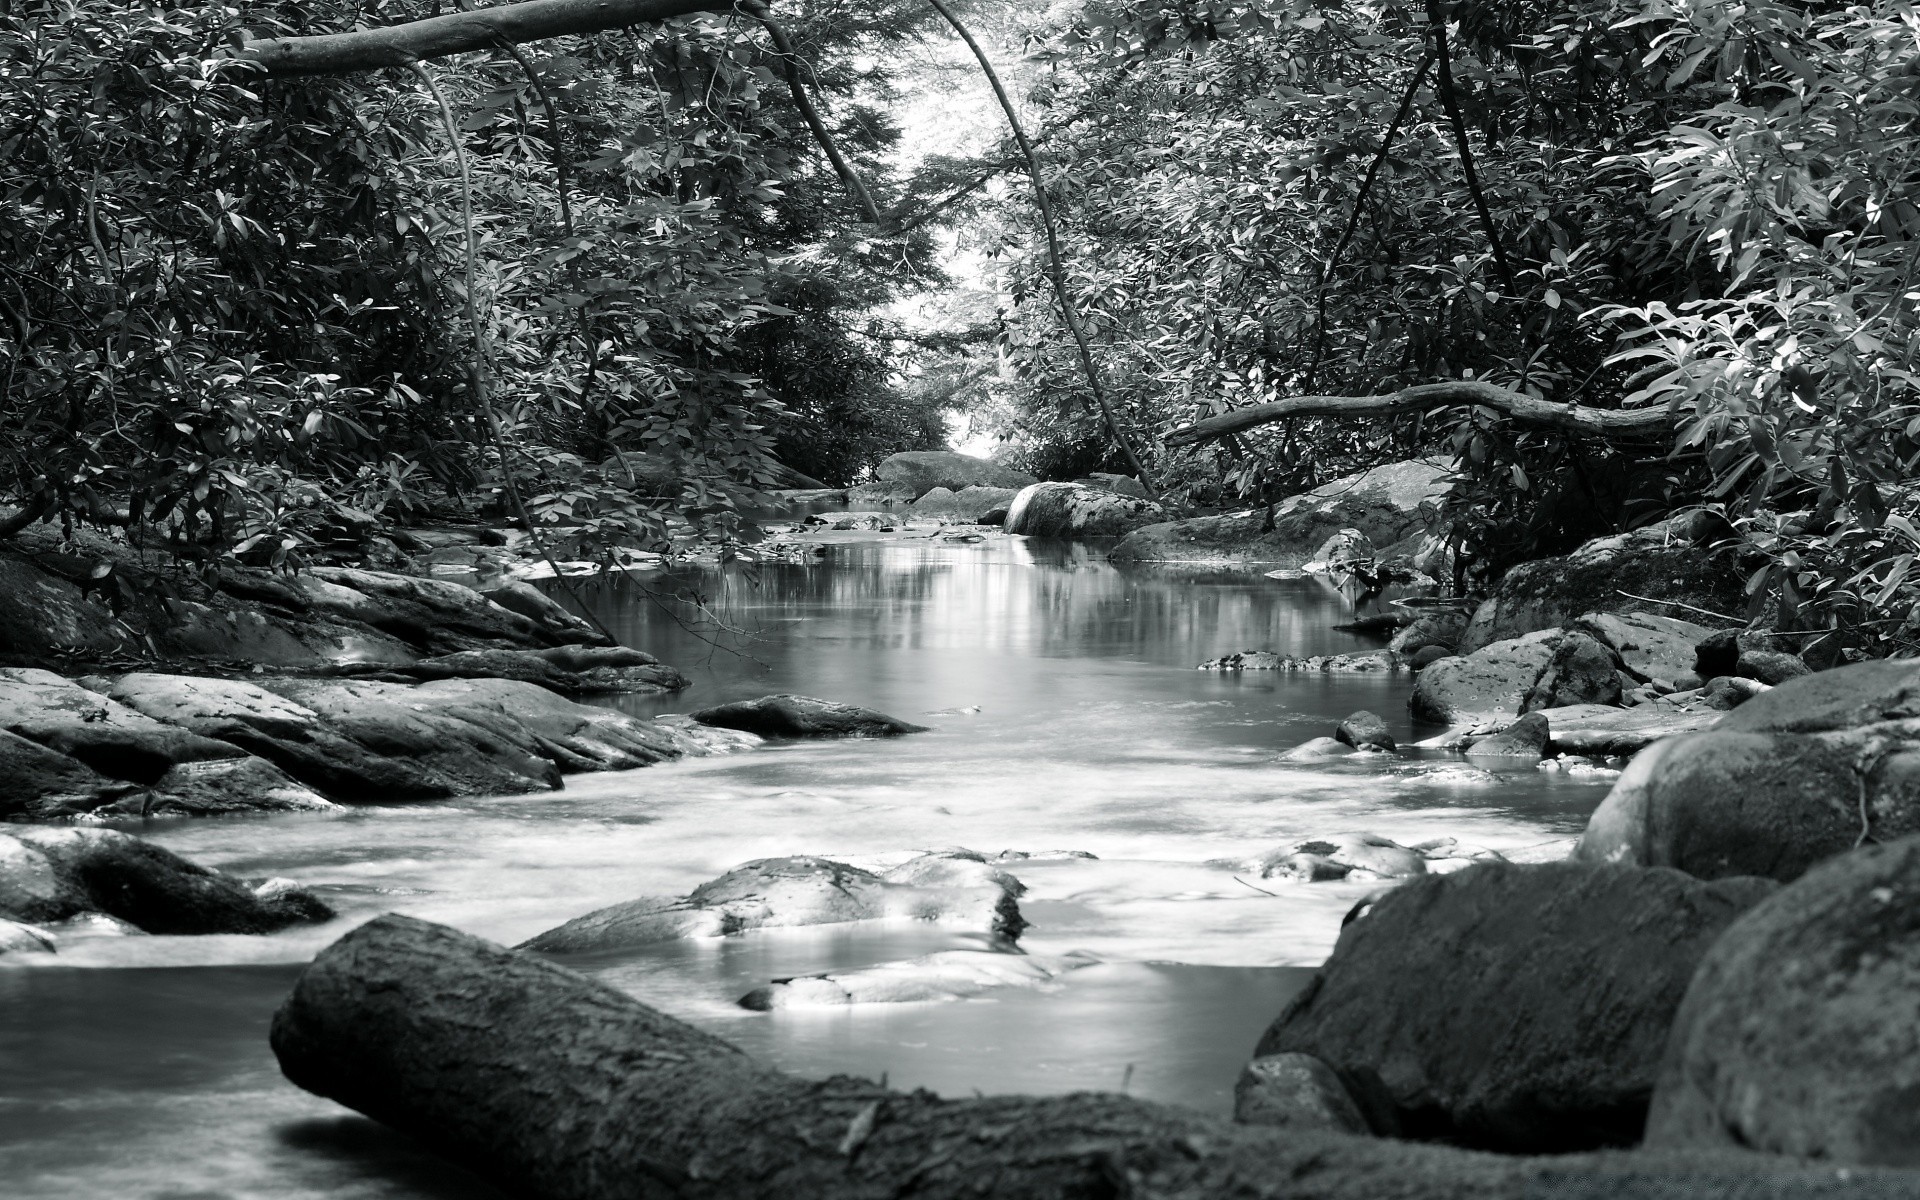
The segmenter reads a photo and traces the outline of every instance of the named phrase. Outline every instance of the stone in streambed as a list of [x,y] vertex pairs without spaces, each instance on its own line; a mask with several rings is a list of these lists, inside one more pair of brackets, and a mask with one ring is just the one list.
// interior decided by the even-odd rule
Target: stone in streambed
[[1637,1142],[1670,1024],[1696,964],[1722,930],[1775,887],[1749,879],[1704,883],[1673,871],[1571,864],[1531,866],[1481,862],[1456,872],[1409,881],[1376,898],[1370,910],[1344,927],[1332,958],[1261,1039],[1255,1057],[1300,1053],[1319,1058],[1337,1073],[1373,1130],[1384,1135],[1443,1140],[1511,1153],[1552,1153]]
[[683,690],[691,681],[682,673],[645,652],[625,647],[564,646],[540,650],[493,648],[462,651],[421,659],[403,666],[382,668],[382,673],[426,681],[461,678],[496,678],[537,684],[562,695],[585,695],[611,693],[657,693]]
[[825,858],[802,856],[751,861],[679,898],[645,897],[591,912],[528,940],[522,948],[554,953],[614,950],[684,937],[730,935],[754,929],[814,925],[887,918],[904,918],[970,926],[1011,943],[1026,928],[1016,898],[1024,888],[1011,876],[968,858],[966,867],[942,868],[925,863],[926,858],[948,859],[950,854],[917,857],[882,876]]
[[1298,762],[1315,762],[1352,755],[1356,752],[1354,747],[1333,737],[1321,737],[1310,740],[1280,755],[1281,761]]
[[1650,1147],[1735,1147],[1841,1165],[1920,1166],[1920,838],[1908,838],[1831,859],[1753,908],[1727,929],[1700,963],[1675,1020],[1646,1126]]
[[1007,987],[1040,988],[1054,983],[1070,971],[1096,964],[1099,960],[1082,952],[1045,956],[1003,951],[951,950],[853,971],[776,980],[739,998],[739,1006],[755,1011],[881,1003],[940,1002],[966,999],[988,991]]
[[0,727],[88,765],[103,775],[151,786],[176,764],[245,757],[244,749],[153,719],[46,670],[0,667]]
[[1310,1054],[1287,1053],[1250,1060],[1235,1083],[1234,1120],[1243,1124],[1283,1128],[1325,1130],[1357,1134],[1370,1133],[1364,1117],[1335,1071]]
[[999,489],[1020,489],[1037,482],[1031,474],[983,459],[951,451],[907,451],[888,456],[875,470],[875,478],[906,493],[910,502],[940,487],[954,491],[976,487]]
[[1328,839],[1303,841],[1255,860],[1248,866],[1262,877],[1284,877],[1312,881],[1354,874],[1361,878],[1400,878],[1424,874],[1426,870],[1425,858],[1419,852],[1377,835],[1351,834]]
[[1155,501],[1071,483],[1047,482],[1024,487],[1012,502],[1005,523],[1006,533],[1045,538],[1065,538],[1118,536],[1165,519],[1165,510]]
[[1501,733],[1475,742],[1466,749],[1465,754],[1472,759],[1504,759],[1536,762],[1543,757],[1551,734],[1550,720],[1544,713],[1536,711],[1520,718]]
[[691,713],[692,719],[700,723],[742,730],[766,737],[804,738],[811,737],[887,737],[927,731],[927,727],[915,725],[866,708],[792,694],[781,694],[716,706]]
[[1394,672],[1404,669],[1398,659],[1390,652],[1294,657],[1268,651],[1248,650],[1227,655],[1198,665],[1197,669],[1222,671],[1269,670],[1292,672],[1342,673]]
[[0,919],[0,958],[13,954],[57,953],[57,940],[48,932],[23,923]]
[[139,784],[104,776],[77,760],[12,733],[0,729],[0,818],[51,820],[88,814],[132,800],[135,806],[146,789]]
[[1567,630],[1561,636],[1548,663],[1523,700],[1520,711],[1526,713],[1538,709],[1589,703],[1612,705],[1619,704],[1622,693],[1620,667],[1612,651],[1598,640],[1578,630]]
[[1396,743],[1385,720],[1371,711],[1361,710],[1352,714],[1340,723],[1334,736],[1337,740],[1356,749],[1372,748],[1389,751],[1396,749]]
[[56,922],[100,912],[156,934],[270,933],[291,925],[328,920],[333,914],[322,902],[300,889],[277,888],[264,896],[232,876],[200,866],[158,846],[117,831],[97,828],[23,829],[0,833],[0,918],[35,923]]
[[1552,661],[1563,632],[1557,629],[1529,634],[1520,638],[1499,642],[1462,657],[1447,658],[1431,664],[1419,673],[1408,705],[1415,719],[1450,725],[1468,725],[1512,720]]
[[1352,868],[1322,855],[1295,852],[1270,856],[1259,863],[1257,868],[1261,878],[1285,880],[1307,883],[1344,880],[1352,872]]
[[1811,674],[1811,669],[1796,655],[1780,651],[1746,650],[1739,655],[1733,674],[1771,686],[1777,686],[1795,678]]

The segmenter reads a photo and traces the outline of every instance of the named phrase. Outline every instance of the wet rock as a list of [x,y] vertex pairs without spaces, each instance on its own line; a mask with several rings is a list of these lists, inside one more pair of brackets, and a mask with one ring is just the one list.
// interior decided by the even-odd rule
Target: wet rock
[[1123,495],[1104,488],[1092,488],[1070,483],[1037,483],[1022,489],[1010,505],[1005,527],[1007,533],[1045,538],[1065,538],[1117,536],[1165,518],[1165,511],[1152,500]]
[[934,488],[915,501],[911,507],[912,515],[943,518],[963,522],[984,523],[984,518],[996,511],[1004,512],[1018,494],[1017,489],[1001,487],[969,486],[956,492],[945,488]]
[[541,650],[493,648],[463,651],[418,660],[398,668],[382,668],[380,672],[424,681],[463,678],[494,678],[533,683],[566,696],[617,693],[655,694],[682,690],[691,684],[685,675],[644,652],[624,647],[563,646]]
[[1100,487],[1125,495],[1143,498],[1150,498],[1148,491],[1136,477],[1108,472],[1092,472],[1086,477],[1072,481],[1085,486]]
[[1728,713],[1767,690],[1767,686],[1756,680],[1735,676],[1720,676],[1708,681],[1698,694],[1698,703],[1703,707]]
[[911,882],[924,869],[914,860],[883,876],[828,859],[802,856],[751,861],[679,898],[644,897],[589,913],[530,939],[521,948],[553,953],[611,950],[684,937],[729,935],[759,928],[790,927],[887,918],[904,918],[967,926],[1011,942],[1025,929],[1014,889],[994,882],[963,886],[921,885]]
[[1686,514],[1644,529],[1587,542],[1569,555],[1523,563],[1508,572],[1476,611],[1458,648],[1463,655],[1496,642],[1572,624],[1581,614],[1643,612],[1665,615],[1673,609],[1662,601],[1676,601],[1714,612],[1736,612],[1744,602],[1744,577],[1727,554],[1711,548],[1723,527],[1703,514]]
[[1717,710],[1690,708],[1657,700],[1632,708],[1618,708],[1600,705],[1581,705],[1541,710],[1532,715],[1544,717],[1551,728],[1545,753],[1631,757],[1662,738],[1713,728],[1723,715]]
[[1329,1066],[1309,1054],[1287,1053],[1251,1059],[1235,1083],[1234,1120],[1243,1124],[1284,1128],[1324,1130],[1358,1134],[1370,1133],[1364,1117],[1338,1076]]
[[1335,736],[1338,741],[1358,749],[1371,747],[1391,751],[1397,747],[1385,719],[1365,709],[1350,715],[1338,725]]
[[1700,638],[1696,645],[1692,673],[1702,680],[1736,674],[1741,651],[1736,630],[1721,630]]
[[896,514],[874,511],[847,511],[843,512],[822,512],[809,515],[802,524],[834,531],[875,531],[885,528],[892,528],[901,518]]
[[1453,652],[1440,645],[1428,645],[1423,647],[1413,655],[1409,662],[1410,669],[1420,671],[1441,660],[1456,657]]
[[1257,867],[1261,878],[1286,880],[1305,883],[1324,882],[1342,880],[1352,873],[1352,868],[1322,855],[1299,853],[1282,853],[1264,860]]
[[1677,872],[1574,864],[1531,866],[1484,863],[1394,887],[1343,930],[1334,952],[1315,980],[1261,1038],[1255,1056],[1310,1053],[1335,1071],[1376,1133],[1441,1140],[1512,1153],[1552,1153],[1637,1142],[1668,1030],[1696,964],[1722,930],[1773,888],[1757,879],[1702,883]]
[[1393,672],[1406,668],[1389,652],[1301,657],[1285,656],[1274,652],[1249,650],[1231,654],[1200,664],[1197,669],[1224,671],[1263,670],[1327,673],[1354,673]]
[[926,731],[927,727],[915,725],[869,709],[804,696],[781,694],[716,706],[691,713],[692,719],[700,723],[742,730],[766,737],[804,738],[811,737],[886,737]]
[[12,733],[0,730],[0,818],[51,820],[88,814],[131,799],[137,805],[144,786],[103,776],[76,760]]
[[550,641],[560,644],[577,644],[596,645],[606,642],[606,636],[588,621],[574,614],[537,587],[519,579],[500,579],[475,589],[486,599],[502,608],[533,621]]
[[155,636],[163,652],[182,658],[274,667],[305,668],[330,664],[405,663],[417,656],[405,641],[357,621],[336,619],[307,610],[297,614],[260,611],[228,602],[218,605],[175,599],[166,602],[167,617]]
[[1536,762],[1545,755],[1551,732],[1550,718],[1541,712],[1537,711],[1523,716],[1502,732],[1471,744],[1465,751],[1469,758],[1484,759],[1513,759]]
[[1323,761],[1328,759],[1348,756],[1355,753],[1354,747],[1333,737],[1321,737],[1309,741],[1286,752],[1280,756],[1283,761],[1304,762]]
[[100,912],[155,934],[268,933],[293,925],[330,919],[332,912],[312,895],[296,888],[262,896],[234,877],[200,866],[158,846],[117,831],[97,828],[15,829],[0,834],[0,918],[33,923],[61,921]]
[[1436,647],[1449,654],[1453,652],[1465,630],[1469,619],[1466,613],[1455,611],[1435,611],[1421,614],[1394,635],[1388,648],[1395,653],[1411,659],[1428,648]]
[[0,919],[0,958],[10,955],[50,953],[57,953],[57,941],[50,933],[27,924]]
[[910,451],[892,454],[875,469],[875,479],[911,493],[906,499],[915,500],[938,487],[957,492],[973,486],[1019,490],[1037,482],[1032,475],[979,458],[950,451]]
[[1419,673],[1409,704],[1414,719],[1452,725],[1465,725],[1507,721],[1516,716],[1543,673],[1552,662],[1562,635],[1558,629],[1531,633],[1516,639],[1494,643],[1467,655],[1434,662]]
[[1779,651],[1745,650],[1739,654],[1733,674],[1771,686],[1776,686],[1798,677],[1811,674],[1811,669],[1796,655]]
[[895,483],[877,482],[855,486],[846,491],[846,502],[849,510],[863,510],[908,505],[921,494],[912,487]]
[[333,799],[347,802],[439,799],[461,794],[454,779],[415,759],[379,753],[346,736],[312,710],[257,685],[241,681],[143,673],[134,673],[99,682],[100,692],[149,717],[243,748],[279,767],[291,777]]
[[1577,630],[1567,630],[1560,636],[1549,661],[1522,702],[1520,712],[1525,713],[1539,709],[1581,704],[1617,705],[1621,697],[1620,671],[1612,651],[1598,640]]
[[1343,874],[1357,873],[1362,878],[1404,878],[1426,873],[1426,859],[1421,853],[1377,835],[1349,834],[1329,839],[1304,841],[1256,860],[1251,866],[1263,877],[1324,877],[1324,870],[1315,859],[1342,868]]
[[22,558],[0,555],[0,654],[40,657],[63,649],[104,650],[118,648],[125,639],[105,606],[91,602],[81,587]]
[[1388,465],[1338,479],[1310,492],[1292,497],[1274,508],[1271,524],[1264,508],[1227,516],[1205,517],[1147,525],[1132,532],[1113,549],[1114,562],[1200,562],[1236,564],[1248,566],[1299,568],[1337,531],[1355,528],[1374,544],[1398,553],[1398,544],[1427,533],[1439,523],[1439,507],[1450,487],[1450,468],[1436,461],[1415,460]]
[[1699,965],[1674,1024],[1648,1118],[1647,1141],[1655,1147],[1737,1147],[1840,1165],[1920,1166],[1920,902],[1920,839],[1909,838],[1834,858],[1753,908],[1726,930]]
[[761,745],[764,739],[757,735],[744,731],[700,724],[685,714],[668,714],[653,718],[651,723],[669,735],[683,756],[698,757],[734,753]]
[[243,749],[151,718],[43,669],[0,668],[0,727],[79,761],[104,775],[150,785],[179,763],[244,757]]
[[853,971],[776,980],[741,997],[740,1006],[757,1012],[788,1008],[835,1007],[856,1004],[956,1001],[1005,987],[1041,988],[1055,983],[1068,972],[1098,963],[1097,959],[1082,952],[1045,956],[1003,951],[951,950]]
[[345,567],[317,567],[291,577],[288,583],[300,591],[314,608],[353,619],[395,637],[428,654],[450,653],[492,644],[511,647],[553,645],[573,635],[551,633],[547,619],[536,620],[491,601],[476,590],[450,581]]

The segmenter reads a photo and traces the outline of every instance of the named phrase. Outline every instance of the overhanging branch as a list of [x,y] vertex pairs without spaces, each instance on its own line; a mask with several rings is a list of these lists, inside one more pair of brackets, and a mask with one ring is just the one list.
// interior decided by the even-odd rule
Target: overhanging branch
[[702,12],[730,12],[732,0],[525,0],[508,4],[355,32],[249,41],[238,56],[262,65],[271,76],[332,75],[398,67],[455,54],[567,35],[595,33]]
[[1354,417],[1387,417],[1460,405],[1475,405],[1493,409],[1524,424],[1560,429],[1613,440],[1662,440],[1670,434],[1670,416],[1664,408],[1605,410],[1541,400],[1479,381],[1455,381],[1412,386],[1390,394],[1370,396],[1299,396],[1230,411],[1169,432],[1163,439],[1170,446],[1190,445],[1294,417],[1319,416]]

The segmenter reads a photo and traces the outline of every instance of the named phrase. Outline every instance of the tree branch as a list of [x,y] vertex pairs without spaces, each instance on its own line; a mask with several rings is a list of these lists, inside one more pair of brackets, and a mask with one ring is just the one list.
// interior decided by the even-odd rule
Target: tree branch
[[250,40],[237,56],[261,65],[270,76],[333,75],[397,67],[455,54],[573,34],[593,33],[703,12],[730,11],[732,0],[526,0],[514,3],[356,32]]
[[1460,405],[1475,405],[1493,409],[1523,423],[1596,436],[1609,440],[1662,439],[1670,433],[1670,416],[1665,408],[1606,410],[1542,400],[1479,381],[1452,381],[1411,386],[1393,393],[1373,396],[1298,396],[1230,411],[1169,432],[1163,439],[1170,446],[1189,445],[1297,416],[1387,417]]
[[1451,124],[1465,179],[1489,244],[1491,253],[1509,294],[1518,295],[1515,275],[1507,258],[1477,174],[1469,143],[1466,125],[1459,105],[1451,69],[1451,56],[1448,48],[1446,29],[1448,16],[1446,0],[1428,0],[1429,23],[1434,35],[1434,50],[1438,65],[1437,78],[1438,90]]
[[800,60],[784,29],[774,18],[766,5],[755,0],[742,0],[740,6],[763,25],[775,47],[793,99],[809,128],[842,182],[854,199],[868,223],[881,227],[883,220],[865,184],[834,141],[807,92],[799,68]]

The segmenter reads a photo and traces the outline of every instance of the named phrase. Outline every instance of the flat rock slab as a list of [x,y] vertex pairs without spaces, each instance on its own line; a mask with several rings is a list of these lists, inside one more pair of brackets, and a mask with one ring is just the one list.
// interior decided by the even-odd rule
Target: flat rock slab
[[1660,701],[1655,702],[1626,708],[1590,704],[1537,710],[1539,715],[1547,719],[1550,728],[1547,752],[1594,756],[1631,756],[1662,738],[1714,728],[1726,714],[1718,710],[1689,708]]
[[1007,987],[1034,989],[1054,985],[1068,972],[1099,963],[1097,958],[1078,952],[1056,955],[1030,955],[1005,951],[950,950],[858,970],[778,980],[749,992],[738,1001],[742,1008],[759,1011],[788,1008],[836,1007],[857,1004],[957,1001]]
[[696,711],[690,715],[695,722],[746,731],[765,737],[798,738],[853,737],[887,737],[927,731],[928,727],[916,725],[870,709],[794,694],[777,694],[749,701],[733,702]]

